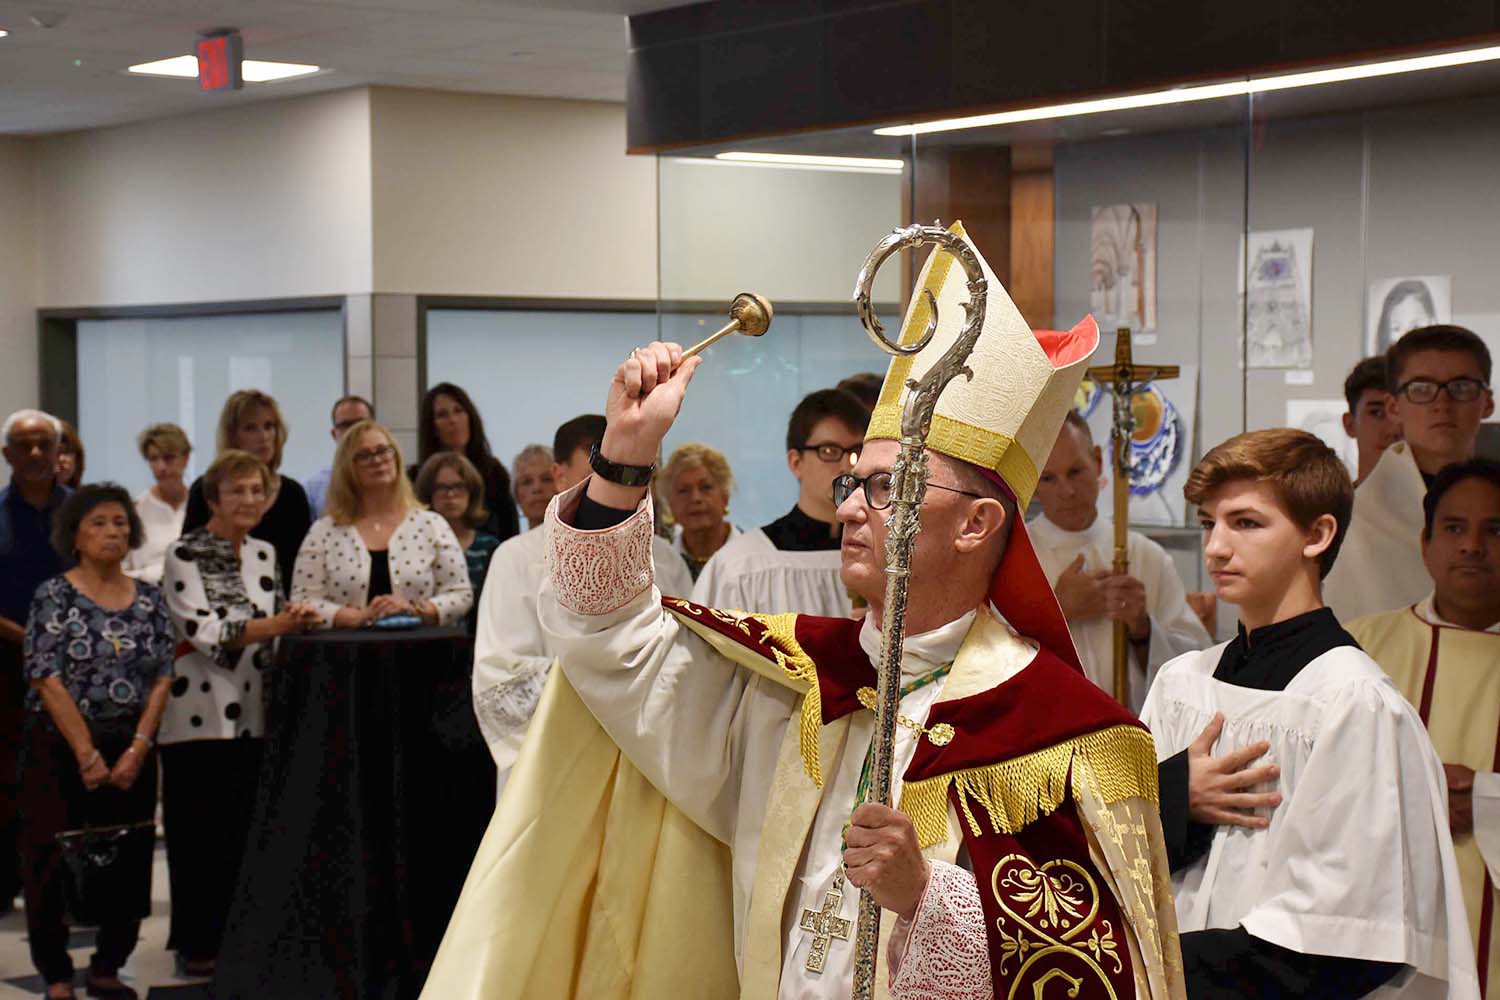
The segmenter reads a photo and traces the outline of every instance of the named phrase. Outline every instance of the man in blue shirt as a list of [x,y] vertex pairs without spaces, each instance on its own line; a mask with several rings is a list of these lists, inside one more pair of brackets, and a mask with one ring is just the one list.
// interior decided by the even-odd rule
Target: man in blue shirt
[[[336,445],[350,428],[361,421],[374,418],[373,406],[361,396],[349,395],[340,398],[333,406],[331,413],[332,428],[330,434]],[[332,471],[330,466],[322,469],[303,480],[303,487],[306,492],[314,520],[323,515]]]
[[68,562],[51,547],[51,518],[70,491],[56,484],[54,473],[62,429],[58,419],[36,410],[21,410],[8,417],[3,424],[4,456],[11,469],[11,484],[0,492],[0,913],[9,910],[19,889],[16,799],[16,781],[25,689],[22,666],[22,646],[29,605],[38,585],[67,568]]

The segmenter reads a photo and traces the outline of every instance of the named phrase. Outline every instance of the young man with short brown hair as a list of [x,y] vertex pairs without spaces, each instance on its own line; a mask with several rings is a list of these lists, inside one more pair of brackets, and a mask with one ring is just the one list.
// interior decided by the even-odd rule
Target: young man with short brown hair
[[1180,657],[1161,668],[1141,717],[1152,729],[1160,760],[1161,813],[1171,861],[1188,997],[1272,996],[1361,997],[1385,985],[1401,996],[1477,997],[1478,989],[1446,813],[1440,764],[1413,709],[1322,603],[1321,581],[1336,563],[1354,496],[1346,469],[1331,449],[1307,432],[1279,429],[1242,434],[1212,449],[1191,473],[1184,493],[1200,512],[1205,563],[1221,601],[1240,607],[1239,633],[1231,642]]

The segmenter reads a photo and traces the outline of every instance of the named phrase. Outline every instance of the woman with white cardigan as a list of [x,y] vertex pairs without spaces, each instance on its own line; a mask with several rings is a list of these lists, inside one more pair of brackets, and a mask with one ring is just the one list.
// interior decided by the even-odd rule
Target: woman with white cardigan
[[401,451],[388,429],[369,419],[351,427],[338,444],[328,489],[326,512],[310,529],[296,557],[291,599],[316,608],[326,628],[358,628],[393,615],[413,615],[429,625],[461,623],[474,601],[463,552],[446,519],[422,507],[404,475]]

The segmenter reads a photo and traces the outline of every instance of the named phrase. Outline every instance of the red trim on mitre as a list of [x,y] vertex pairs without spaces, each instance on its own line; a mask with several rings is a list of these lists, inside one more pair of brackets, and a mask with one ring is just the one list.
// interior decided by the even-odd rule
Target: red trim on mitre
[[1055,368],[1063,368],[1091,356],[1098,346],[1099,332],[1096,320],[1091,315],[1087,315],[1069,331],[1032,330],[1039,344]]
[[[1020,633],[1034,640],[1066,664],[1082,673],[1082,666],[1057,598],[1036,554],[1023,520],[1024,513],[1017,502],[1017,516],[1013,520],[1004,556],[991,582],[989,600],[1010,625]],[[1014,493],[996,471],[972,464],[975,470],[998,487],[1015,503]]]

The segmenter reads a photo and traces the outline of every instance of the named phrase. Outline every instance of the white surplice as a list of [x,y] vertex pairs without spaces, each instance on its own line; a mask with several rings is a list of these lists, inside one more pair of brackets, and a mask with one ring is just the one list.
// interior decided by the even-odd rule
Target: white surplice
[[1397,441],[1383,452],[1374,470],[1356,489],[1352,519],[1335,564],[1323,585],[1323,599],[1341,621],[1349,622],[1368,615],[1410,606],[1426,595],[1431,582],[1421,555],[1420,537],[1424,522],[1422,503],[1427,487],[1408,445]]
[[[497,766],[498,788],[502,791],[556,655],[543,633],[537,615],[537,596],[545,570],[544,558],[545,532],[539,526],[507,540],[496,549],[487,572],[477,615],[474,662],[471,682],[476,719]],[[652,555],[657,580],[665,594],[684,596],[692,589],[692,579],[680,555],[663,539],[653,538]]]
[[1297,952],[1403,964],[1411,967],[1370,996],[1477,998],[1477,976],[1447,814],[1442,767],[1417,714],[1373,660],[1353,645],[1336,648],[1312,660],[1281,692],[1243,688],[1213,678],[1225,644],[1177,658],[1160,670],[1141,717],[1151,729],[1162,761],[1186,749],[1218,711],[1227,719],[1212,754],[1222,756],[1263,739],[1271,744],[1265,760],[1279,765],[1282,803],[1270,812],[1267,830],[1217,826],[1209,852],[1173,876],[1180,932],[1242,927],[1253,936]]
[[840,576],[840,550],[796,551],[778,549],[762,529],[757,529],[732,537],[704,566],[692,591],[692,601],[709,607],[753,611],[767,614],[796,613],[834,617],[849,617],[853,604]]
[[[538,606],[542,623],[570,683],[611,738],[646,778],[697,825],[731,847],[737,961],[742,982],[769,974],[760,964],[775,961],[779,970],[778,997],[817,1000],[850,996],[854,942],[834,941],[821,974],[804,969],[812,939],[798,927],[802,910],[820,911],[841,860],[842,827],[856,805],[859,779],[874,728],[873,713],[853,713],[837,745],[822,753],[823,783],[811,821],[786,852],[765,846],[773,834],[784,839],[797,818],[779,814],[773,783],[788,751],[796,753],[799,696],[727,660],[661,608],[657,591],[647,590],[606,614],[582,615],[559,603],[550,579],[544,582]],[[903,678],[910,681],[951,662],[978,615],[971,612],[951,623],[904,641]],[[900,714],[921,721],[944,692],[946,677],[922,687],[900,700]],[[1008,675],[1023,669],[1035,656],[1035,646],[1012,632],[994,669]],[[755,913],[751,889],[769,877],[787,885],[784,907],[773,915]],[[780,955],[746,955],[747,938],[763,928],[756,919],[779,921]],[[899,800],[902,776],[915,751],[915,735],[902,726],[897,732],[892,800]],[[949,808],[952,837],[927,851],[929,857],[952,862],[958,846],[957,818]],[[858,638],[862,649],[874,658],[880,638],[875,623],[867,617]],[[846,887],[840,916],[856,920],[858,891]]]
[[[1143,582],[1151,625],[1146,665],[1143,669],[1132,648],[1130,658],[1131,708],[1139,711],[1153,677],[1163,664],[1181,654],[1210,646],[1212,640],[1187,602],[1185,588],[1168,553],[1160,545],[1135,531],[1128,531],[1129,574]],[[1043,514],[1026,525],[1043,570],[1053,584],[1080,553],[1084,556],[1083,572],[1107,570],[1113,566],[1114,539],[1112,521],[1101,516],[1085,531],[1070,531],[1056,525]],[[1068,620],[1069,629],[1087,676],[1102,689],[1113,692],[1113,622],[1105,617],[1089,621]]]

